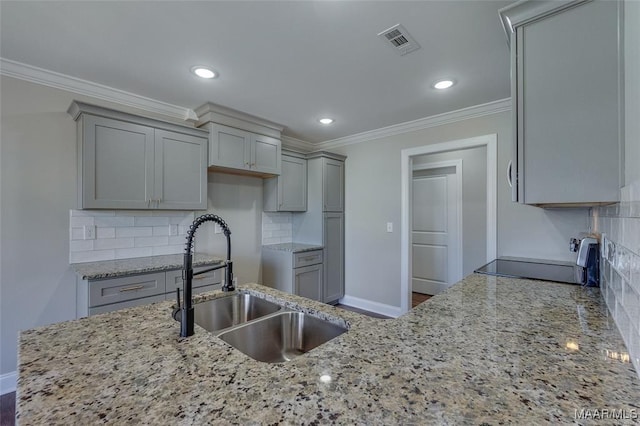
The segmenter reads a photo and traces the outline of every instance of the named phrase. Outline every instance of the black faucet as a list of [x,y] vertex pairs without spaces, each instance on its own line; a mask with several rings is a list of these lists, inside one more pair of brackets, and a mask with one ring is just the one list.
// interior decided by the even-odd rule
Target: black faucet
[[[183,282],[183,306],[180,308],[180,292],[178,287],[177,291],[178,305],[173,314],[173,318],[181,322],[181,326],[180,337],[187,337],[194,334],[194,311],[192,297],[192,281],[194,276],[222,268],[226,268],[226,277],[225,282],[222,288],[223,291],[234,291],[231,255],[231,244],[230,237],[231,233],[225,221],[217,215],[211,214],[205,214],[195,219],[187,233],[187,241],[185,247],[184,262],[182,274]],[[218,224],[221,228],[227,240],[227,259],[223,264],[201,271],[194,273],[192,264],[193,256],[192,252],[193,248],[193,240],[195,232],[201,224],[208,221],[212,221]],[[176,315],[180,313],[179,317]]]

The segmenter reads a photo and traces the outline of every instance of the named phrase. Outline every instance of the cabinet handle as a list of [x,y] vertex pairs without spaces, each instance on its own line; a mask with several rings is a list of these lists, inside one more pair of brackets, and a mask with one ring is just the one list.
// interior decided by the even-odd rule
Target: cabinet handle
[[317,256],[309,256],[307,257],[306,257],[300,260],[306,261],[310,261],[313,260],[317,258]]
[[122,288],[118,291],[122,292],[126,292],[139,290],[144,288],[144,286],[142,285],[138,285],[130,287]]
[[202,280],[208,278],[205,276],[197,276],[199,277],[194,277],[193,280]]
[[513,188],[512,177],[512,161],[510,160],[507,167],[507,180],[509,187]]

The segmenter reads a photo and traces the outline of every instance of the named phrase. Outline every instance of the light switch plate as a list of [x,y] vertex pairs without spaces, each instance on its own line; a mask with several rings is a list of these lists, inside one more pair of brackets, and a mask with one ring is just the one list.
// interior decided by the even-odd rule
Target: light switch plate
[[84,240],[92,240],[96,239],[96,226],[94,225],[88,225],[83,227]]
[[387,222],[386,228],[388,233],[392,233],[393,231],[393,223],[391,222]]
[[216,223],[215,224],[214,233],[216,234],[220,234],[222,233],[222,229],[220,225]]

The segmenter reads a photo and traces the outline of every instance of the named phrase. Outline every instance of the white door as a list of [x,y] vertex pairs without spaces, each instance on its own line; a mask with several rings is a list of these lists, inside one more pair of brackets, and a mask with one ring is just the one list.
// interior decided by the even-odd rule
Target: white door
[[461,190],[462,174],[461,159],[451,166],[422,165],[420,170],[414,170],[412,185],[412,291],[434,295],[442,291],[462,278],[461,223]]

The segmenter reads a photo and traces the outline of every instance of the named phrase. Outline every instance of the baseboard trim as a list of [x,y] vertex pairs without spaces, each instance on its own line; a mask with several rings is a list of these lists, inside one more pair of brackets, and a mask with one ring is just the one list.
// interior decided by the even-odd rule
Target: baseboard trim
[[17,371],[12,372],[0,375],[0,395],[2,395],[16,391],[17,379]]
[[346,295],[338,301],[340,302],[338,303],[365,310],[379,314],[395,318],[399,317],[402,313],[401,308],[394,306],[381,303],[359,298],[352,296]]

